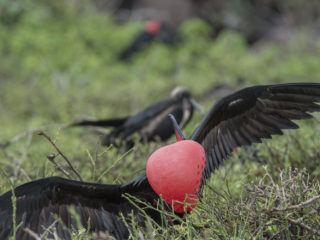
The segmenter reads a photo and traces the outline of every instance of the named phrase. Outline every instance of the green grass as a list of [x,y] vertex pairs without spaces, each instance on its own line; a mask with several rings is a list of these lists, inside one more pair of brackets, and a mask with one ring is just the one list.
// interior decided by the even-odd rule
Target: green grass
[[[81,114],[97,117],[118,117],[135,113],[152,103],[168,96],[175,86],[182,85],[189,87],[194,95],[200,97],[202,93],[214,84],[228,84],[234,89],[257,84],[320,81],[320,42],[311,44],[306,37],[293,39],[285,46],[267,45],[258,50],[249,49],[241,35],[231,32],[224,32],[213,42],[209,37],[209,27],[202,21],[196,20],[185,23],[180,30],[185,40],[174,47],[169,47],[156,43],[136,56],[131,63],[123,63],[117,60],[116,55],[143,26],[137,23],[117,25],[111,18],[88,7],[80,9],[74,5],[53,5],[45,6],[35,1],[32,8],[26,7],[20,19],[10,25],[6,22],[0,23],[0,82],[0,144],[15,139],[5,148],[0,149],[0,194],[28,181],[48,176],[63,175],[46,157],[57,152],[44,137],[36,134],[28,134],[18,139],[13,138],[26,130],[50,124],[70,123]],[[147,239],[273,239],[316,239],[313,230],[319,231],[319,199],[291,210],[284,210],[290,206],[295,206],[319,195],[320,115],[315,113],[316,119],[300,122],[301,130],[286,132],[285,136],[276,137],[232,156],[221,169],[214,174],[205,190],[202,203],[178,225],[170,225],[172,214],[168,213],[167,227],[159,226],[148,220],[145,230],[133,224],[132,239],[136,239],[142,234]],[[53,127],[45,131],[67,156],[85,181],[109,183],[123,183],[143,172],[149,155],[163,144],[153,143],[147,145],[138,144],[130,153],[122,155],[115,149],[102,147],[98,135],[88,130]],[[188,137],[203,117],[197,113],[184,131]],[[54,160],[70,172],[72,178],[76,179],[61,157],[57,156]],[[211,97],[201,102],[208,111],[214,102]],[[73,239],[86,239],[86,233],[77,233]],[[257,150],[259,163],[250,160]],[[243,83],[237,82],[239,78],[245,79]],[[174,137],[168,142],[175,142]]]

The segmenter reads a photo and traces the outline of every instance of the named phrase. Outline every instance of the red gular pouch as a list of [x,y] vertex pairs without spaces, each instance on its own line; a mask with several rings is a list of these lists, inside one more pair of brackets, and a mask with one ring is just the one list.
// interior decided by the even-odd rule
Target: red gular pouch
[[155,20],[150,20],[152,21],[148,21],[145,25],[145,31],[148,33],[153,35],[158,33],[161,29],[161,23]]
[[202,146],[198,143],[192,140],[183,140],[161,148],[157,150],[149,157],[146,168],[147,177],[150,184],[154,191],[166,201],[170,205],[174,206],[174,211],[179,213],[190,212],[195,207],[198,200],[198,193],[200,186],[201,179],[205,164],[205,152]]

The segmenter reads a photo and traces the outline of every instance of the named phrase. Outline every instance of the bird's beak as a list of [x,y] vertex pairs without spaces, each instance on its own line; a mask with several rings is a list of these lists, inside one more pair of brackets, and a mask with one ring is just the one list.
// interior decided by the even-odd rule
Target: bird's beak
[[190,98],[190,101],[193,106],[194,107],[198,110],[199,110],[202,115],[205,114],[204,108],[192,98]]
[[172,114],[170,114],[168,115],[172,122],[176,135],[177,141],[185,140],[186,139],[183,134],[181,129],[178,124],[175,118]]

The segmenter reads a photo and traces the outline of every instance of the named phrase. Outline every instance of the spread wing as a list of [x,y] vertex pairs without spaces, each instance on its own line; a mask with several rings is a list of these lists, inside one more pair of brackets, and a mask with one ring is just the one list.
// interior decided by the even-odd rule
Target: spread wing
[[[30,182],[20,186],[15,189],[16,204],[16,225],[22,223],[17,232],[16,239],[35,239],[24,229],[28,228],[39,236],[44,233],[45,229],[50,228],[51,237],[55,227],[56,234],[62,239],[71,239],[70,232],[70,228],[79,229],[79,225],[74,216],[69,211],[72,205],[80,219],[81,225],[90,231],[95,233],[106,232],[118,239],[123,239],[128,237],[128,229],[118,214],[122,213],[126,218],[132,211],[138,224],[143,224],[144,220],[135,207],[122,197],[122,194],[128,193],[146,202],[151,203],[158,198],[149,185],[145,174],[125,185],[109,185],[86,183],[64,179],[59,177],[52,177]],[[0,197],[0,239],[8,239],[12,234],[13,228],[12,224],[13,214],[11,198],[13,192],[9,191]],[[146,212],[151,210],[147,209]],[[150,213],[151,216],[155,216]]]
[[234,148],[255,143],[260,143],[262,138],[270,138],[274,134],[282,134],[281,129],[295,129],[299,127],[291,120],[307,119],[313,117],[307,112],[313,112],[320,111],[320,106],[315,103],[320,101],[320,84],[316,83],[292,83],[287,84],[256,86],[243,89],[225,97],[212,107],[210,111],[191,136],[191,139],[197,141],[204,147],[206,154],[206,164],[202,178],[202,185],[219,166],[232,152]]

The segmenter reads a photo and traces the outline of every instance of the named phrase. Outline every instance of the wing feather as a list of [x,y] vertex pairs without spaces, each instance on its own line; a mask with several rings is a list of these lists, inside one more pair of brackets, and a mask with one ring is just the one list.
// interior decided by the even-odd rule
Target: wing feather
[[[128,230],[125,224],[118,214],[122,213],[126,218],[132,211],[137,219],[138,224],[143,224],[144,220],[139,215],[139,210],[135,207],[126,199],[122,197],[122,194],[127,193],[153,205],[158,198],[150,186],[145,175],[144,175],[125,185],[107,185],[79,182],[56,177],[47,178],[31,182],[18,187],[15,190],[16,202],[17,206],[16,213],[16,223],[23,222],[18,231],[16,237],[18,239],[34,239],[25,231],[26,227],[40,236],[49,226],[53,225],[51,230],[56,232],[61,239],[71,239],[70,229],[78,229],[79,227],[75,218],[70,212],[70,207],[74,207],[76,213],[80,219],[81,225],[92,232],[107,232],[118,239],[128,238]],[[10,191],[0,197],[0,239],[8,239],[12,234],[13,229],[12,222],[12,215],[13,213],[11,200],[12,192]],[[152,216],[158,216],[155,211],[147,209],[148,213]],[[59,221],[54,222],[58,217]]]
[[207,158],[207,162],[202,177],[201,186],[205,183],[206,179],[210,177],[211,173],[221,165],[223,160],[230,156],[234,148],[255,143],[261,143],[262,138],[271,138],[273,134],[279,135],[283,134],[282,129],[297,129],[298,125],[291,120],[309,119],[313,116],[308,113],[320,112],[320,105],[316,104],[320,101],[320,84],[316,83],[292,83],[287,84],[256,86],[243,89],[223,98],[216,104],[211,109],[199,126],[192,135],[191,139],[197,141],[204,147]]

